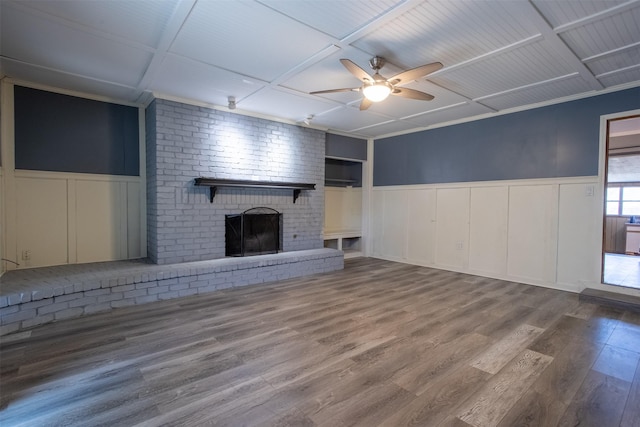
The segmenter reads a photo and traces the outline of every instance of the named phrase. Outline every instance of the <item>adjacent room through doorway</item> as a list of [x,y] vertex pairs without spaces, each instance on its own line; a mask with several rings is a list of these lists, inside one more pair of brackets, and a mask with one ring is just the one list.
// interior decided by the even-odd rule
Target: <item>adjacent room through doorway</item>
[[603,248],[603,283],[607,284],[640,289],[640,115],[608,121],[608,127],[606,158],[607,162],[605,188],[605,214]]

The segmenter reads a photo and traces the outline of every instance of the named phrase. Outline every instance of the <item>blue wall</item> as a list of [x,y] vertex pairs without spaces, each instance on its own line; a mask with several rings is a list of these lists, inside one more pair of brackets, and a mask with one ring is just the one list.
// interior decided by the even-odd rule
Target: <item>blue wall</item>
[[325,156],[330,157],[335,157],[347,159],[366,160],[367,158],[367,141],[362,139],[327,133],[325,139]]
[[378,186],[543,178],[589,176],[598,175],[600,116],[640,108],[640,87],[505,115],[409,134],[376,140],[374,144],[373,186]]
[[139,172],[139,129],[137,108],[92,100],[23,87],[14,86],[15,133],[15,169],[137,176]]

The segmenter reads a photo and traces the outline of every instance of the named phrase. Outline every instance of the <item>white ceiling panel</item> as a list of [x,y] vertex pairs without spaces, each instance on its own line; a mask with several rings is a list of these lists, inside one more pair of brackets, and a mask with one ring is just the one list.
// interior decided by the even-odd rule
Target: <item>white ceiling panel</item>
[[152,91],[159,92],[170,95],[178,96],[189,99],[195,99],[209,103],[225,106],[227,105],[229,96],[234,96],[239,100],[261,89],[265,85],[259,81],[241,77],[234,73],[188,59],[168,54],[148,89]]
[[346,48],[340,50],[317,62],[313,66],[303,70],[281,83],[282,86],[307,93],[314,91],[324,90],[338,88],[344,88],[359,87],[362,83],[345,68],[339,60],[345,58],[349,59],[368,72],[372,72],[368,64],[371,56],[356,49],[350,48]]
[[400,66],[411,68],[430,62],[439,61],[448,66],[467,60],[513,43],[537,33],[537,28],[526,18],[521,2],[504,1],[460,2],[450,1],[437,1],[422,4],[352,44],[357,47],[372,54],[381,55]]
[[317,116],[313,118],[313,123],[318,126],[324,127],[338,131],[348,133],[356,129],[367,127],[382,122],[388,121],[388,118],[377,115],[369,111],[359,111],[357,107],[340,107]]
[[251,77],[271,81],[311,57],[318,51],[331,45],[333,39],[325,35],[258,3],[246,1],[206,1],[197,3],[171,48],[172,52]]
[[598,79],[605,87],[614,87],[620,85],[627,84],[640,81],[640,65],[618,72],[607,74],[608,75],[599,76]]
[[393,134],[404,133],[415,129],[416,125],[413,122],[398,120],[393,121],[365,128],[355,130],[352,132],[356,132],[363,137],[370,138]]
[[[70,73],[126,85],[134,86],[139,82],[151,59],[152,53],[88,33],[60,24],[58,20],[47,20],[38,15],[26,13],[20,8],[3,5],[1,20],[2,55],[12,59]],[[33,29],[25,33],[23,28]]]
[[237,104],[239,109],[251,111],[295,121],[301,121],[310,114],[317,114],[335,108],[334,104],[311,97],[298,95],[271,88],[264,88],[264,89],[250,96],[246,99],[242,100]]
[[597,75],[633,66],[640,64],[640,44],[638,46],[620,51],[615,53],[600,57],[596,59],[586,62],[586,64],[593,73],[593,74]]
[[573,70],[560,54],[547,47],[548,41],[543,41],[529,44],[515,50],[511,50],[465,66],[441,73],[431,78],[432,81],[445,87],[455,88],[460,93],[471,98],[476,98],[524,86],[570,74]]
[[572,77],[550,82],[543,85],[537,85],[490,98],[482,99],[482,103],[497,110],[510,109],[525,104],[533,104],[551,100],[560,97],[569,96],[584,92],[589,90],[589,86],[580,75],[572,75]]
[[407,119],[409,121],[420,127],[427,127],[439,124],[467,118],[492,112],[492,110],[480,104],[471,102],[449,108],[439,110],[431,111],[425,114]]
[[582,59],[602,53],[640,42],[640,7],[596,21],[560,34],[561,37],[576,54]]
[[[228,95],[237,97],[238,110],[280,120],[301,120],[312,113],[314,125],[366,137],[424,128],[510,108],[519,108],[569,95],[594,95],[604,88],[640,86],[640,0],[487,0],[479,1],[413,0],[0,0],[0,77],[3,73],[20,80],[126,101],[149,100],[153,92],[191,101],[226,106]],[[380,74],[386,77],[433,61],[441,61],[445,68],[406,86],[435,95],[435,100],[428,102],[392,97],[362,112],[357,109],[363,94],[357,92],[309,95],[313,91],[362,86],[362,82],[343,67],[339,60],[346,57],[372,75],[368,61],[377,54],[388,60]]]
[[396,5],[403,2],[398,0],[351,0],[347,1],[341,0],[327,0],[320,2],[271,0],[258,0],[263,4],[329,35],[337,39],[342,39],[355,31]]
[[[110,34],[119,38],[125,38],[152,47],[156,46],[164,28],[176,5],[179,0],[168,0],[102,1],[68,0],[31,0],[19,2],[20,6],[34,9],[81,26],[87,27],[101,33]],[[18,3],[13,0],[7,3]]]
[[533,0],[534,5],[543,15],[548,22],[554,27],[573,22],[602,12],[613,7],[626,2],[628,0],[600,0],[578,1],[560,1],[538,0]]
[[18,76],[26,82],[37,82],[38,84],[81,93],[87,93],[111,99],[115,101],[123,101],[134,103],[141,94],[136,88],[112,84],[107,82],[98,81],[36,67],[29,65],[4,59],[0,61],[0,66],[5,74],[10,77]]

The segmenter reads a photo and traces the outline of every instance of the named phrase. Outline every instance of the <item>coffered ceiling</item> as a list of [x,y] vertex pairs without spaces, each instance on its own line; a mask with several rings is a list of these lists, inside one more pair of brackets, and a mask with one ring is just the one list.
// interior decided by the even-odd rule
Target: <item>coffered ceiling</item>
[[[154,94],[226,107],[229,95],[237,99],[237,110],[299,123],[311,116],[311,126],[363,137],[374,137],[413,130],[575,95],[640,85],[640,1],[462,0],[417,1],[413,0],[66,0],[0,0],[0,73],[21,80],[133,102],[145,103]],[[338,60],[348,58],[369,72],[368,60],[377,54],[389,62],[380,72],[386,76],[438,60],[445,68],[406,86],[435,95],[433,102],[391,97],[365,111],[359,111],[360,92],[309,95],[311,91],[359,86],[359,82]]]

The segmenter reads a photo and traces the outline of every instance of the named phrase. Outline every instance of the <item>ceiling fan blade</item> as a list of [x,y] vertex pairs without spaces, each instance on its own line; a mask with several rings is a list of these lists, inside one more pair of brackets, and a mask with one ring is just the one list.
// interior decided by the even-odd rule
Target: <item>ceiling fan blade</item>
[[359,108],[361,112],[362,111],[368,109],[372,104],[372,100],[371,102],[367,97],[363,98]]
[[373,77],[369,75],[366,71],[348,59],[340,59],[340,61],[345,67],[348,71],[352,73],[355,77],[364,82],[372,82],[374,81]]
[[429,101],[434,99],[434,96],[423,92],[412,89],[406,88],[400,88],[396,87],[390,94],[393,95],[412,99]]
[[361,90],[360,89],[359,87],[357,88],[345,88],[335,89],[325,90],[310,92],[310,94],[321,94],[328,93],[347,92],[353,91],[357,92]]
[[400,73],[388,79],[389,83],[396,85],[402,85],[421,78],[442,68],[443,64],[439,62],[435,62],[429,64],[423,65]]

